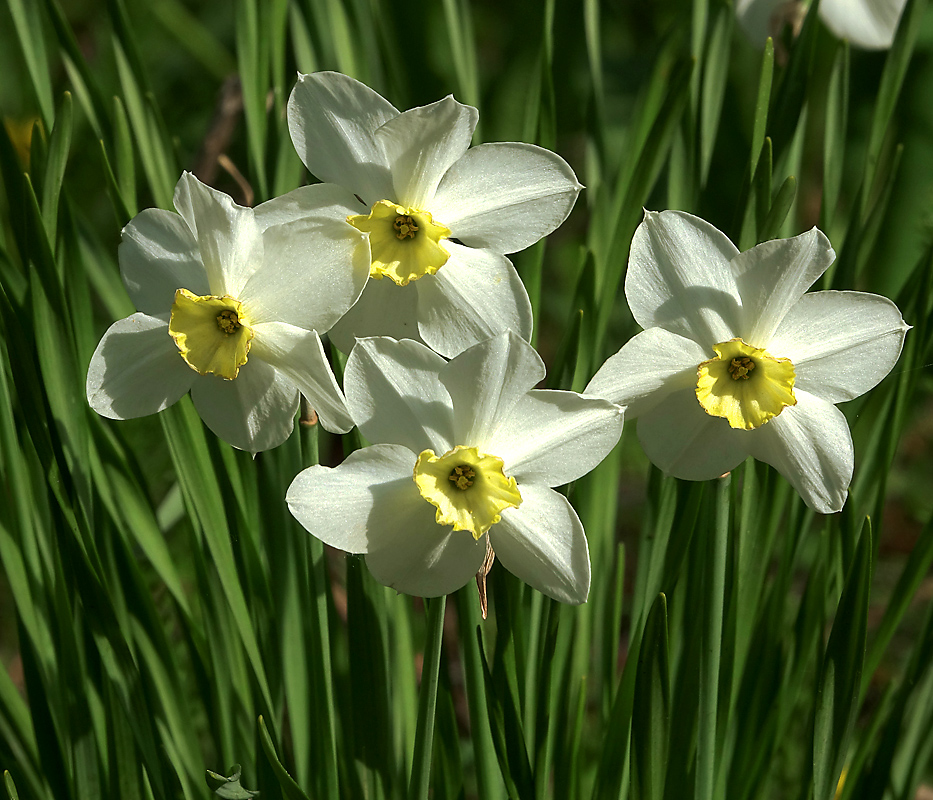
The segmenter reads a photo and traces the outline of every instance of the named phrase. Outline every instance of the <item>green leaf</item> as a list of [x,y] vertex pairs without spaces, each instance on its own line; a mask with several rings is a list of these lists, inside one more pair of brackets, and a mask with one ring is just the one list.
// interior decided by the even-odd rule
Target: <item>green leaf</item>
[[850,49],[847,42],[842,42],[837,49],[827,89],[825,125],[825,133],[823,143],[823,195],[821,205],[821,228],[825,231],[830,231],[838,202],[843,173],[848,114]]
[[665,777],[668,770],[668,752],[670,716],[670,685],[666,597],[663,593],[658,596],[649,613],[638,658],[632,716],[632,743],[635,796],[641,800],[661,800],[664,795]]
[[258,732],[263,751],[278,780],[280,786],[286,797],[290,800],[310,800],[307,794],[303,791],[289,774],[279,760],[273,743],[266,726],[264,719],[261,715],[258,719]]
[[756,101],[750,151],[751,156],[750,169],[750,175],[756,175],[758,160],[764,144],[767,127],[769,107],[774,67],[774,47],[773,40],[769,37],[764,48]]
[[412,758],[412,768],[409,787],[409,797],[413,800],[427,800],[429,788],[434,734],[435,716],[444,620],[446,604],[446,596],[425,600],[427,617],[427,639],[424,651],[421,684],[418,706],[418,718],[415,742]]
[[761,242],[778,238],[783,224],[796,196],[797,181],[793,176],[789,176],[783,183],[778,191],[770,210],[764,222],[759,231],[758,238]]
[[8,0],[8,6],[39,107],[40,113],[46,130],[51,129],[54,118],[54,106],[50,71],[45,46],[43,25],[39,12],[38,4],[29,0]]
[[246,800],[259,796],[259,792],[246,789],[240,784],[241,770],[240,764],[235,764],[228,770],[231,774],[225,777],[210,770],[206,770],[206,781],[209,788],[220,798],[224,800]]
[[72,128],[72,108],[71,93],[65,92],[62,97],[50,139],[48,156],[45,167],[44,179],[42,185],[42,213],[49,239],[54,242],[56,238],[59,198],[70,148]]
[[10,800],[19,800],[19,796],[13,780],[8,770],[4,770],[4,783],[7,795]]
[[868,608],[872,574],[872,537],[870,524],[866,523],[845,583],[822,664],[814,720],[813,743],[813,780],[815,800],[832,800],[846,758],[848,745],[858,710],[861,676],[866,647]]
[[705,58],[702,80],[700,114],[699,112],[700,174],[700,186],[706,185],[714,147],[716,143],[729,68],[730,56],[730,42],[735,16],[735,11],[730,3],[722,3],[716,11],[712,26],[712,30],[707,39]]

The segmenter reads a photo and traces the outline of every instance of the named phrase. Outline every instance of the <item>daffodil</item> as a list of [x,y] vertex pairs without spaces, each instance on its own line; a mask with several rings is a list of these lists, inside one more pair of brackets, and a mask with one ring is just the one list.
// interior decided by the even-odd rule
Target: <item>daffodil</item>
[[638,435],[648,457],[665,472],[683,479],[706,480],[728,473],[750,455],[773,466],[790,481],[811,508],[826,514],[842,509],[853,471],[853,447],[846,419],[834,404],[858,397],[876,385],[895,366],[908,328],[894,303],[877,295],[847,291],[806,292],[835,259],[828,239],[816,228],[794,238],[769,241],[741,253],[723,233],[699,218],[679,211],[647,212],[633,239],[625,285],[626,296],[636,321],[644,328],[602,366],[584,392],[624,405],[628,418],[638,417]]
[[[839,38],[847,40],[861,49],[877,50],[890,48],[902,13],[907,0],[820,0],[819,15],[826,27]],[[752,41],[764,43],[768,36],[776,37],[785,23],[798,30],[807,9],[807,4],[793,0],[737,0],[736,11],[740,24]]]
[[368,235],[371,248],[370,278],[361,299],[330,333],[334,343],[348,352],[357,337],[380,335],[420,340],[450,358],[467,347],[509,328],[529,339],[532,327],[531,305],[523,285],[506,254],[522,250],[557,228],[570,212],[581,187],[567,162],[548,150],[522,143],[485,144],[469,148],[479,112],[448,97],[435,103],[401,113],[384,98],[360,82],[339,73],[325,72],[301,75],[288,103],[288,125],[295,148],[310,172],[320,180],[344,186],[357,197],[356,209],[347,217],[351,225]]
[[464,586],[483,566],[488,540],[499,563],[531,586],[560,601],[577,604],[586,600],[591,575],[584,529],[567,498],[552,489],[589,473],[609,452],[622,434],[622,410],[610,403],[570,392],[532,389],[544,376],[544,366],[534,349],[511,331],[471,347],[449,362],[418,342],[379,337],[360,340],[349,356],[344,379],[348,407],[363,436],[376,444],[354,452],[338,467],[311,466],[297,476],[287,492],[288,508],[307,530],[326,543],[351,553],[364,553],[371,573],[381,582],[403,592],[425,596],[443,595]]
[[238,207],[230,197],[206,186],[186,172],[176,186],[174,203],[178,213],[157,209],[145,209],[125,227],[119,251],[121,275],[138,312],[110,326],[91,359],[87,379],[87,400],[97,412],[111,419],[127,419],[159,412],[190,391],[195,406],[207,426],[231,445],[254,453],[281,444],[293,429],[300,391],[307,398],[327,429],[344,432],[352,427],[341,391],[326,359],[320,337],[357,300],[365,281],[369,250],[364,236],[334,214],[332,208],[346,206],[346,192],[338,187],[314,187],[320,212],[294,220],[294,198],[287,195],[254,208]]

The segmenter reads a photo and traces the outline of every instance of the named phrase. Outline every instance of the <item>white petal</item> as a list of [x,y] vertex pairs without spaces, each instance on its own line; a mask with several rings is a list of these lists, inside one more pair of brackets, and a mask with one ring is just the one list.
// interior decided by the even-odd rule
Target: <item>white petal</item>
[[678,478],[690,480],[707,480],[716,478],[734,469],[749,455],[749,432],[731,428],[725,419],[708,415],[699,404],[694,389],[672,393],[638,420],[637,428],[639,439],[648,458],[664,472]]
[[[297,474],[287,492],[286,501],[292,514],[314,536],[329,545],[351,553],[367,553],[374,543],[373,536],[378,533],[382,521],[392,516],[399,516],[399,507],[419,506],[403,512],[400,516],[410,516],[427,504],[419,494],[412,478],[416,455],[404,447],[393,445],[374,445],[351,453],[339,467],[312,466]],[[428,523],[437,527],[432,514],[425,514]]]
[[445,357],[452,357],[476,343],[511,329],[524,338],[530,338],[533,321],[530,300],[517,272],[508,259],[491,251],[468,248],[448,240],[443,243],[451,255],[448,261],[434,276],[427,276],[417,281],[419,330],[423,341]]
[[696,341],[707,349],[734,336],[741,319],[738,294],[730,262],[739,252],[726,236],[704,220],[680,211],[646,212],[644,219],[636,231],[632,242],[625,284],[625,293],[635,319],[645,329],[658,326]]
[[374,140],[374,133],[384,123],[400,113],[391,104],[370,88],[348,76],[332,72],[321,72],[300,76],[287,104],[288,127],[295,149],[308,170],[321,181],[341,185],[360,197],[367,207],[391,194],[391,178],[382,149]]
[[447,391],[438,379],[438,373],[447,364],[441,357],[423,345],[409,340],[397,341],[388,338],[379,337],[360,340],[348,358],[344,381],[349,409],[363,436],[371,442],[402,444],[417,454],[430,448],[440,455],[458,443],[453,441],[452,403]]
[[291,379],[256,357],[252,357],[239,371],[238,377],[229,381],[213,375],[197,376],[191,388],[191,396],[197,410],[205,424],[219,437],[234,447],[254,454],[277,446],[286,440],[294,428],[294,421],[298,406],[298,390]]
[[505,568],[537,590],[558,601],[573,604],[581,604],[587,600],[590,584],[590,564],[587,543],[583,527],[576,513],[565,497],[545,487],[530,485],[519,485],[523,503],[517,508],[504,509],[500,522],[490,529],[489,536],[497,558]]
[[345,434],[354,424],[349,414],[344,397],[325,355],[319,335],[314,331],[308,331],[284,323],[273,322],[255,326],[250,357],[257,357],[284,373],[306,398],[328,431]]
[[545,368],[542,360],[533,347],[510,330],[502,334],[473,346],[455,358],[439,372],[439,377],[449,393],[453,403],[454,436],[457,444],[482,447],[491,441],[498,427],[504,423],[518,402],[539,382],[545,377]]
[[263,264],[263,249],[261,233],[251,209],[239,206],[227,195],[203,184],[191,173],[185,172],[176,186],[174,201],[176,207],[195,235],[210,289],[210,294],[219,296],[228,295],[237,299],[249,276]]
[[559,155],[534,145],[518,143],[493,143],[470,148],[448,171],[441,182],[430,208],[435,218],[451,229],[453,236],[470,247],[488,249],[498,253],[511,253],[524,249],[555,230],[568,216],[582,187],[569,165]]
[[346,222],[346,211],[337,205],[335,214],[332,209],[312,213],[302,219],[268,227],[263,233],[264,265],[250,277],[237,298],[242,302],[251,323],[278,321],[323,333],[330,329],[358,299],[369,278],[371,258],[368,238]]
[[869,293],[826,291],[807,294],[790,310],[771,342],[772,355],[790,358],[796,370],[796,386],[831,403],[843,402],[862,395],[880,382],[893,368],[900,354],[908,327],[894,303],[886,298]]
[[270,227],[304,219],[309,217],[345,220],[347,216],[364,213],[368,213],[368,207],[364,206],[347,188],[333,184],[315,184],[308,186],[304,186],[260,204],[253,209],[256,221],[262,231]]
[[714,356],[712,351],[707,352],[695,341],[659,328],[651,328],[636,335],[602,365],[585,389],[584,394],[603,398],[626,407],[626,419],[633,419],[647,412],[673,391],[695,387],[697,380],[697,369],[700,363]]
[[196,240],[182,217],[175,213],[160,209],[146,209],[131,220],[123,230],[121,242],[118,250],[121,274],[129,295],[137,309],[147,314],[165,314],[171,309],[177,288],[185,288],[198,295],[209,295],[209,286]]
[[186,393],[197,375],[184,361],[169,333],[167,320],[138,313],[114,323],[107,331],[92,356],[88,370],[86,392],[89,405],[101,415],[113,419],[129,419],[156,413],[173,404]]
[[467,150],[478,120],[478,111],[474,108],[461,104],[450,95],[432,104],[406,111],[386,122],[375,134],[376,141],[382,145],[393,178],[394,196],[380,199],[389,199],[402,205],[431,211],[430,202],[441,179],[447,171]]
[[864,49],[887,49],[892,45],[895,33],[902,13],[906,4],[906,0],[822,0],[819,9],[820,15],[828,28],[838,37],[849,40],[853,44]]
[[506,474],[515,478],[520,485],[530,482],[552,487],[566,484],[589,472],[605,458],[618,441],[622,431],[623,415],[620,407],[601,399],[584,397],[573,392],[541,390],[533,390],[522,398],[500,425],[487,445],[489,451],[504,460]]
[[821,513],[833,513],[841,510],[845,502],[853,471],[854,453],[850,432],[844,416],[835,406],[804,391],[796,390],[797,405],[786,408],[776,417],[756,430],[749,432],[749,452],[756,458],[775,467],[799,492],[809,507]]
[[359,299],[329,331],[330,340],[344,353],[349,353],[358,338],[380,336],[421,341],[417,321],[418,296],[415,284],[399,286],[387,278],[367,282]]
[[836,257],[827,237],[815,227],[808,232],[792,238],[767,241],[736,256],[732,262],[742,303],[742,323],[736,334],[755,347],[768,347],[772,336],[788,311],[826,270]]
[[366,563],[374,577],[383,584],[404,593],[426,597],[440,596],[460,589],[473,579],[484,561],[486,544],[484,539],[476,541],[469,532],[439,526],[434,520],[435,508],[419,496],[412,480],[411,486],[421,505],[410,509],[406,506],[407,515],[397,512],[381,521],[374,535],[379,537],[379,547],[371,549],[366,556]]

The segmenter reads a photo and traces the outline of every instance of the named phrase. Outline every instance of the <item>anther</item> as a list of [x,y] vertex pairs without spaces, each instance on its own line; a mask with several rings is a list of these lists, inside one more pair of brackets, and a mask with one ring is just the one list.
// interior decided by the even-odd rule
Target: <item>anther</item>
[[732,359],[728,366],[728,370],[733,380],[748,380],[750,376],[750,372],[755,368],[755,363],[750,357],[737,357]]
[[448,479],[455,484],[457,488],[464,491],[472,486],[475,475],[475,471],[468,465],[464,464],[455,467],[451,472]]
[[403,240],[407,238],[414,238],[419,229],[413,218],[407,215],[398,215],[393,224],[398,239]]
[[225,309],[219,313],[216,319],[218,326],[224,334],[229,335],[237,331],[241,326],[237,313],[229,309]]

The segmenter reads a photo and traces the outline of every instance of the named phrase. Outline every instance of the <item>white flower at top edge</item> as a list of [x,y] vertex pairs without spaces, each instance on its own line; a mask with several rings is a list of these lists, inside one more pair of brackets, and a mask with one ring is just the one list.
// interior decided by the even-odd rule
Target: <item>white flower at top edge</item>
[[230,197],[206,186],[186,172],[176,186],[174,201],[178,214],[160,209],[145,209],[125,227],[119,253],[122,278],[138,312],[111,325],[91,358],[87,379],[87,401],[98,413],[115,420],[154,414],[179,400],[189,389],[196,408],[208,427],[232,446],[255,453],[279,445],[292,430],[300,392],[306,396],[327,429],[343,433],[352,427],[344,399],[325,356],[319,334],[324,334],[357,299],[364,285],[369,252],[365,237],[334,216],[331,207],[345,208],[349,195],[338,187],[316,187],[321,211],[297,221],[290,219],[288,196],[249,209],[236,205]]
[[591,574],[584,528],[566,497],[552,490],[588,473],[610,452],[622,433],[622,410],[610,403],[571,392],[532,389],[544,376],[544,364],[531,346],[510,331],[469,348],[449,363],[418,342],[380,337],[359,340],[349,357],[344,378],[348,407],[363,436],[376,444],[353,453],[338,468],[312,466],[298,475],[286,493],[290,511],[308,531],[326,543],[351,553],[364,553],[370,570],[379,581],[409,595],[435,596],[455,591],[472,579],[485,561],[487,535],[499,563],[536,589],[562,602],[583,603],[588,595]]
[[[878,50],[890,48],[907,0],[820,0],[819,14],[824,24],[838,37],[849,41],[861,49]],[[737,0],[736,13],[743,29],[753,42],[763,44],[769,36],[776,37],[785,23],[797,28],[806,12],[806,4],[792,0]]]
[[330,336],[339,348],[349,352],[355,337],[382,335],[420,340],[447,357],[508,328],[530,339],[532,316],[528,295],[506,254],[522,250],[557,228],[570,212],[581,187],[569,165],[555,153],[522,142],[469,146],[479,113],[449,96],[432,104],[402,112],[360,82],[339,73],[323,72],[300,76],[288,103],[288,125],[295,148],[310,172],[320,180],[346,187],[358,200],[348,222],[368,234],[372,252],[371,278],[359,302],[335,327]]
[[584,391],[625,406],[628,419],[638,417],[638,435],[648,457],[667,474],[690,480],[712,479],[730,471],[750,455],[775,467],[799,492],[810,507],[824,514],[841,510],[853,472],[853,448],[847,422],[834,404],[858,397],[876,385],[896,364],[908,328],[894,303],[877,295],[845,291],[806,292],[836,258],[827,238],[815,228],[794,238],[769,241],[741,253],[723,233],[704,221],[681,211],[647,212],[633,239],[625,285],[626,297],[636,320],[644,329],[605,362]]

